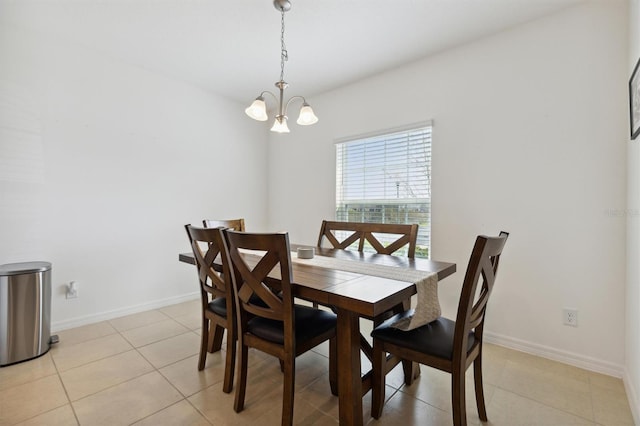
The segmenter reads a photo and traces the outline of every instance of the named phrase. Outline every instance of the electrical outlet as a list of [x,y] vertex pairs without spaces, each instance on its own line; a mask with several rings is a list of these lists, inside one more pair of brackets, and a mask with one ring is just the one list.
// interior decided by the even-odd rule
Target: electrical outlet
[[66,295],[66,299],[78,298],[77,284],[75,281],[71,281],[67,287]]
[[576,327],[578,326],[578,311],[579,310],[575,309],[564,308],[563,311],[563,321],[564,325],[566,325]]

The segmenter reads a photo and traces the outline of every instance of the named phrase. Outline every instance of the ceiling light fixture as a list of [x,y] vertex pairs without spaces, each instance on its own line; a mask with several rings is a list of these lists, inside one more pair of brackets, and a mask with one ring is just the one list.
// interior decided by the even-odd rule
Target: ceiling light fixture
[[302,99],[302,105],[297,123],[300,125],[310,125],[315,124],[318,120],[311,107],[303,96],[293,96],[284,103],[284,90],[289,86],[284,80],[284,64],[288,59],[288,53],[286,49],[284,40],[285,24],[284,20],[285,12],[290,11],[291,5],[290,0],[273,0],[274,7],[281,12],[281,69],[280,80],[274,84],[279,90],[279,100],[277,96],[269,91],[263,91],[245,111],[248,116],[259,121],[268,121],[264,96],[266,94],[271,95],[279,104],[278,112],[271,130],[280,133],[289,133],[286,114],[288,106],[293,100]]

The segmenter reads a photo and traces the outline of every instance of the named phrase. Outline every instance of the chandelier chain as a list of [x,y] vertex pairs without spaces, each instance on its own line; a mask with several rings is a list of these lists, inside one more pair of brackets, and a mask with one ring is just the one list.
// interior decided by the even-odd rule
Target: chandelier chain
[[281,68],[280,81],[284,81],[284,65],[285,61],[288,61],[288,54],[285,43],[284,39],[285,27],[285,12],[284,8],[281,8]]

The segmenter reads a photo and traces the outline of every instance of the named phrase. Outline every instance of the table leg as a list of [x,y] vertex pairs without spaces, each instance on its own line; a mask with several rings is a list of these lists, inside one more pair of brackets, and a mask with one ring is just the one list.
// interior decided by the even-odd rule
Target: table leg
[[337,309],[337,331],[338,365],[339,419],[341,425],[353,425],[358,426],[363,424],[362,391],[362,386],[360,352],[360,341],[359,318],[356,314],[344,309]]

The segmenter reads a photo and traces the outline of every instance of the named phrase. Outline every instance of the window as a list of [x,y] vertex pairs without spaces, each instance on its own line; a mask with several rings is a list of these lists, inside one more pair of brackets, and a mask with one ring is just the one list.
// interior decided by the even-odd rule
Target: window
[[431,157],[431,144],[432,126],[430,122],[399,129],[391,130],[381,134],[370,135],[338,141],[336,147],[336,220],[356,222],[399,223],[419,223],[419,230],[416,253],[416,257],[429,257],[430,239]]

